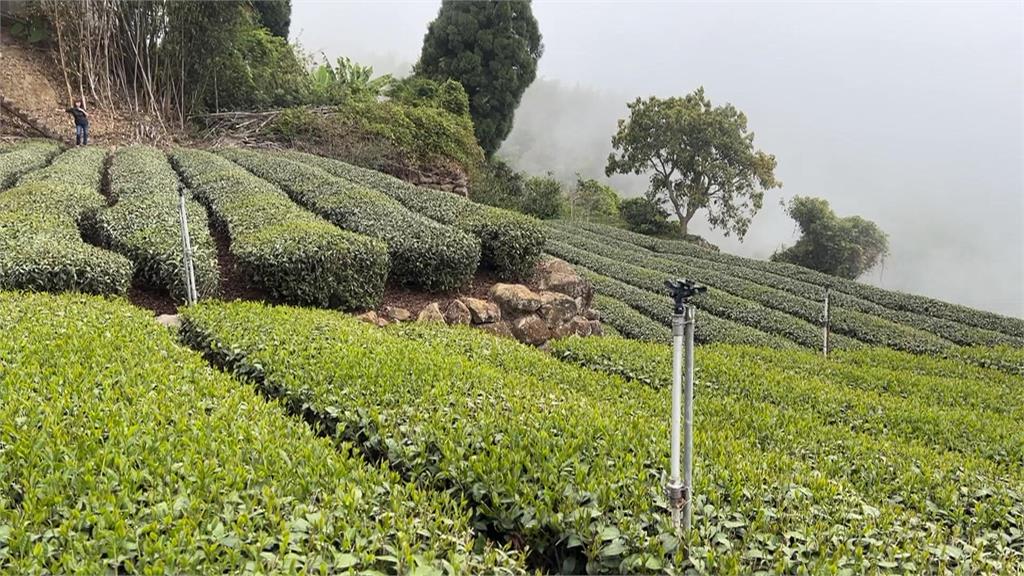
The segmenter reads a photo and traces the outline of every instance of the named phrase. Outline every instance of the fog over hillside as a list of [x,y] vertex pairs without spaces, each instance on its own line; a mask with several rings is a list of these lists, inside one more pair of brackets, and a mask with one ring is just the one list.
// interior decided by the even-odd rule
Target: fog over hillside
[[[889,288],[919,293],[1017,316],[1024,316],[1024,24],[1024,4],[1019,2],[921,3],[795,3],[537,2],[533,6],[546,44],[538,79],[525,95],[512,133],[500,153],[520,169],[572,179],[574,173],[601,178],[616,120],[625,114],[625,103],[635,97],[682,95],[702,85],[714,103],[731,102],[747,114],[758,147],[777,156],[783,190],[771,192],[742,244],[695,222],[692,229],[731,252],[764,258],[796,238],[794,225],[778,204],[781,199],[803,194],[827,198],[839,215],[857,214],[876,222],[889,234],[892,253],[883,266],[861,279]],[[427,24],[435,15],[440,2],[318,2],[294,0],[292,32],[305,49],[332,57],[347,55],[380,71],[404,75],[418,56]],[[643,178],[617,177],[610,181],[623,195],[639,195],[647,185]]]

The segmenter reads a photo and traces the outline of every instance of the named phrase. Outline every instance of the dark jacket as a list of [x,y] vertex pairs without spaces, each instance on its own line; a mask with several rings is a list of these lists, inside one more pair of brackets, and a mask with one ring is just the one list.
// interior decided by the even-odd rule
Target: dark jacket
[[86,113],[83,109],[76,107],[72,107],[65,110],[74,117],[75,125],[88,126],[88,118]]

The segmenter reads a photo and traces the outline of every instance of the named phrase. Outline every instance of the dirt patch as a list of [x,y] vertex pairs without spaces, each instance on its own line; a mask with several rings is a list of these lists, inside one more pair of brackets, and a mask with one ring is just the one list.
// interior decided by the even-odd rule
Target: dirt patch
[[177,305],[169,295],[146,289],[142,287],[133,285],[130,289],[127,296],[128,300],[135,306],[153,311],[155,315],[170,314],[177,314]]
[[240,300],[247,300],[270,301],[269,295],[248,283],[238,266],[235,258],[230,252],[230,242],[226,231],[215,225],[211,225],[211,235],[216,245],[218,265],[220,276],[220,293],[218,298],[225,301]]

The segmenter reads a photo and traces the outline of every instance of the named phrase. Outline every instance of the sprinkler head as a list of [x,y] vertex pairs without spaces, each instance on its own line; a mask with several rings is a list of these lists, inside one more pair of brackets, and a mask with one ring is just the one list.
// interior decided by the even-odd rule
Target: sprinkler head
[[666,280],[665,285],[674,301],[674,312],[677,314],[683,314],[686,306],[691,298],[701,293],[706,292],[707,288],[687,279],[686,278],[674,280]]

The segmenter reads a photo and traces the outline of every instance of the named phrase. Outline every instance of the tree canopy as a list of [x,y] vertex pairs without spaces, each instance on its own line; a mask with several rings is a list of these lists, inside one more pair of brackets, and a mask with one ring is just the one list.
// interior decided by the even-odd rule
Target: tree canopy
[[875,266],[888,252],[887,235],[875,224],[858,216],[838,217],[825,199],[797,196],[788,205],[787,212],[797,223],[802,233],[801,238],[792,246],[781,250],[772,255],[772,260],[792,263],[833,275],[853,280]]
[[764,191],[782,185],[774,178],[775,157],[756,149],[753,144],[754,134],[748,130],[746,116],[730,104],[715,107],[700,88],[684,97],[637,99],[628,105],[630,113],[628,119],[619,119],[617,132],[612,139],[613,152],[608,157],[605,174],[623,173],[650,174],[650,184],[646,197],[654,203],[668,202],[679,220],[682,235],[686,235],[689,222],[698,211],[706,209],[708,222],[728,235],[734,233],[742,239],[753,217],[762,206]]
[[291,9],[291,0],[253,0],[253,6],[256,11],[263,26],[267,28],[271,34],[282,38],[287,39],[290,27]]
[[664,209],[647,198],[634,198],[621,201],[619,208],[620,215],[628,230],[642,234],[653,236],[663,235],[671,229],[671,225],[668,219],[668,214]]
[[429,26],[415,73],[439,81],[454,79],[463,85],[469,97],[469,107],[477,139],[489,158],[511,131],[514,113],[525,90],[535,80],[537,63],[543,52],[540,31],[529,0],[482,0],[464,1],[444,0],[437,17]]

